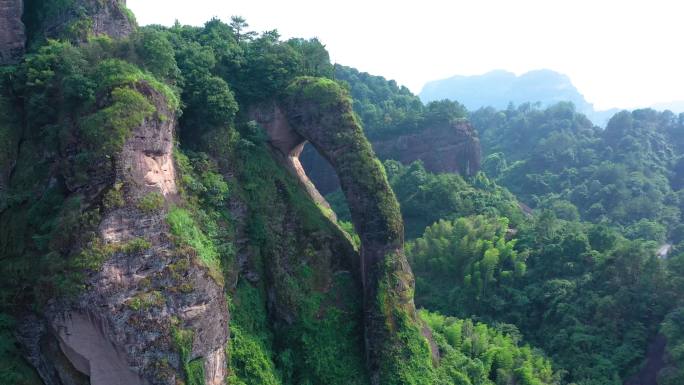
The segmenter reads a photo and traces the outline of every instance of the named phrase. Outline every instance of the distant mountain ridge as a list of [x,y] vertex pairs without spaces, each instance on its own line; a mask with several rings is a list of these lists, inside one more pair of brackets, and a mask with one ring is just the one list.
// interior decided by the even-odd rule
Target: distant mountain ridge
[[419,95],[420,99],[424,102],[446,99],[455,100],[463,104],[471,111],[490,106],[499,109],[504,109],[511,103],[518,105],[529,102],[534,103],[539,102],[545,107],[563,101],[569,101],[573,103],[578,111],[588,116],[595,124],[603,126],[612,115],[619,110],[596,111],[592,104],[588,102],[572,83],[568,76],[548,69],[541,69],[528,72],[518,76],[511,72],[503,70],[495,70],[481,75],[467,76],[458,75],[447,79],[437,80],[426,83]]

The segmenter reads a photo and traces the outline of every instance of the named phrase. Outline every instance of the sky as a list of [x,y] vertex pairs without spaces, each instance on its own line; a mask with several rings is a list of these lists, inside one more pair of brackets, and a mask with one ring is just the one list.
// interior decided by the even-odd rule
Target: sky
[[214,16],[228,21],[231,15],[244,16],[253,31],[278,30],[283,37],[319,38],[326,46],[334,62],[392,79],[418,93],[426,82],[456,75],[477,75],[496,69],[504,69],[519,74],[532,70],[546,68],[566,74],[596,109],[645,107],[660,103],[684,100],[684,1],[678,0],[441,0],[404,1],[400,0],[290,0],[128,0],[127,5],[135,13],[140,25],[154,24],[171,25],[176,19],[183,24],[200,25]]

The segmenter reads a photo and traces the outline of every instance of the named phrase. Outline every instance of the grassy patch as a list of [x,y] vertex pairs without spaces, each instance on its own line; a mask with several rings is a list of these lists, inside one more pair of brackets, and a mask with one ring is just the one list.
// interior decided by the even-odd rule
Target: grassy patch
[[230,367],[231,377],[228,383],[243,385],[282,385],[280,374],[276,369],[273,357],[272,335],[269,330],[264,298],[261,290],[242,281],[237,288],[230,309],[232,318],[230,326],[231,336],[227,349],[227,354],[230,359]]
[[157,191],[155,191],[147,194],[141,198],[137,204],[137,208],[143,212],[147,214],[152,214],[160,212],[164,208],[165,200],[164,195]]
[[189,329],[185,329],[175,326],[172,328],[172,339],[175,347],[179,353],[182,367],[186,381],[183,385],[205,385],[204,364],[203,358],[191,359],[194,336],[194,332]]
[[208,268],[210,276],[219,283],[223,284],[223,278],[221,270],[220,256],[213,243],[200,229],[188,210],[178,207],[174,207],[169,210],[167,219],[171,232],[175,237],[176,243],[182,246],[189,246],[196,252],[199,259],[204,266]]

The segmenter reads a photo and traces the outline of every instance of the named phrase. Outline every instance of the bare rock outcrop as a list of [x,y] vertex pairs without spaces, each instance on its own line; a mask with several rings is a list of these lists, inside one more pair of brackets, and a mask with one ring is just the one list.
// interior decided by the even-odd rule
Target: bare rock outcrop
[[[91,385],[174,385],[183,379],[185,369],[190,362],[201,363],[207,385],[224,384],[227,373],[225,347],[228,340],[229,315],[222,281],[203,264],[193,249],[177,245],[172,237],[166,218],[170,206],[181,203],[177,188],[172,152],[176,118],[163,95],[142,80],[133,87],[156,106],[156,113],[133,130],[120,153],[116,156],[114,178],[110,193],[120,196],[119,202],[105,212],[97,231],[98,236],[87,252],[104,256],[102,264],[89,273],[85,281],[86,290],[73,301],[52,300],[44,313],[45,332],[37,336],[23,338],[29,358],[47,383],[64,384],[76,383],[73,378],[84,375]],[[158,201],[155,207],[143,207],[140,202],[151,197]],[[45,341],[56,341],[56,354],[50,355]]]
[[21,19],[23,12],[23,0],[0,0],[0,65],[4,65],[16,63],[20,59],[24,52],[25,42],[26,39],[25,34],[24,25]]
[[448,126],[430,127],[415,133],[411,133],[387,139],[379,139],[372,142],[374,150],[380,158],[397,160],[406,164],[419,160],[423,162],[427,171],[438,173],[449,172],[467,176],[473,175],[479,171],[481,157],[479,140],[473,127],[466,121],[452,123]]
[[[76,0],[66,8],[51,12],[48,17],[42,18],[35,16],[27,26],[31,27],[29,31],[30,38],[42,37],[53,38],[66,37],[72,40],[81,41],[89,34],[96,35],[107,35],[113,38],[120,38],[125,37],[132,33],[135,28],[135,21],[132,15],[127,9],[125,0]],[[39,11],[34,15],[42,15]],[[39,3],[35,6],[43,6]]]

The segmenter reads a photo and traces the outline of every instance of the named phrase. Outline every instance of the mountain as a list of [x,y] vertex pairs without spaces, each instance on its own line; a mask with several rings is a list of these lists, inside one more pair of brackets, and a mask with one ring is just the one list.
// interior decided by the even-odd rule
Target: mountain
[[[151,385],[288,384],[372,385],[485,383],[495,376],[546,385],[554,384],[550,361],[540,353],[518,345],[514,331],[417,310],[414,304],[415,279],[405,253],[403,215],[384,167],[377,158],[354,111],[349,89],[335,78],[327,50],[317,39],[281,39],[275,30],[258,34],[244,33],[247,23],[236,16],[229,25],[215,18],[203,26],[139,27],[123,0],[0,0],[0,51],[3,65],[0,73],[0,385]],[[473,132],[467,125],[450,125],[465,113],[458,103],[439,103],[426,110],[417,98],[402,91],[395,96],[398,120],[404,107],[420,112],[400,127],[382,126],[390,116],[368,112],[381,128],[418,129],[418,122],[457,136],[453,147],[467,156],[451,158],[467,171],[480,161]],[[330,163],[340,182],[352,223],[339,222],[303,171],[298,157],[307,141]],[[427,150],[416,147],[413,159]]]
[[549,106],[564,101],[572,102],[578,111],[585,114],[596,124],[603,126],[607,121],[617,110],[603,111],[596,111],[572,83],[568,76],[548,69],[542,69],[528,72],[518,76],[511,72],[500,70],[491,71],[482,75],[468,76],[459,75],[446,79],[428,82],[418,96],[425,102],[446,99],[457,101],[465,105],[470,111],[489,106],[499,109],[504,109],[511,103],[518,105],[526,103],[541,103],[543,107]]
[[669,110],[675,113],[680,113],[684,112],[684,101],[670,101],[672,102],[668,102],[658,103],[653,105],[650,107],[654,109],[660,111]]
[[[635,374],[646,357],[665,364],[657,385],[682,385],[684,341],[684,227],[680,226],[684,204],[683,117],[647,110],[619,113],[601,131],[566,101],[544,109],[527,104],[504,110],[486,108],[471,112],[458,102],[446,100],[424,103],[396,82],[332,64],[325,46],[316,39],[281,39],[276,30],[252,34],[243,18],[213,19],[201,26],[138,26],[123,0],[0,0],[0,237],[0,385],[464,385],[579,385],[618,384]],[[339,189],[323,198],[304,170],[306,142],[339,183]],[[665,335],[665,351],[645,352],[658,333]],[[657,247],[667,241],[672,251],[666,258],[655,255]],[[638,375],[655,385],[656,369]],[[480,173],[480,151],[487,155]]]

